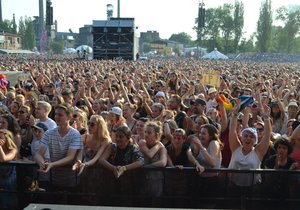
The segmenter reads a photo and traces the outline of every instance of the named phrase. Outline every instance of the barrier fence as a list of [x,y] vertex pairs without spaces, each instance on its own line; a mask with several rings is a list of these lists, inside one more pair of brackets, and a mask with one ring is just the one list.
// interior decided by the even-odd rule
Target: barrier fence
[[[80,177],[74,172],[76,186],[66,187],[55,186],[53,177],[54,173],[50,172],[48,176],[40,176],[37,172],[37,165],[33,163],[16,162],[0,163],[0,202],[2,210],[7,205],[6,209],[22,209],[31,203],[61,204],[76,205],[105,206],[150,207],[183,208],[252,209],[299,209],[300,203],[300,171],[278,170],[250,170],[208,169],[201,175],[197,174],[194,168],[185,168],[181,169],[173,168],[143,168],[132,171],[127,171],[118,180],[114,177],[113,173],[104,169],[99,166],[86,169]],[[239,179],[248,179],[248,186],[238,186],[232,181]],[[38,188],[45,188],[45,192]],[[70,171],[72,168],[63,168]],[[260,180],[257,184],[253,182]]]

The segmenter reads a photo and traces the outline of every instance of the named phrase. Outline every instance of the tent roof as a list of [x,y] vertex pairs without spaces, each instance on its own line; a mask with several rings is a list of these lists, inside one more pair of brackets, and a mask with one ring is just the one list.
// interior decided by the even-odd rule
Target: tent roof
[[213,51],[202,57],[204,59],[228,59],[228,57],[220,52],[215,48]]

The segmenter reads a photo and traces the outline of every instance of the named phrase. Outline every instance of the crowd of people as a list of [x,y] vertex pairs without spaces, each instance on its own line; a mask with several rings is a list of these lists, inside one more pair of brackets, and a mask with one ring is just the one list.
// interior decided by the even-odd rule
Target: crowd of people
[[[29,77],[20,76],[15,86],[10,82],[0,93],[1,108],[0,125],[0,162],[12,161],[35,161],[39,167],[38,172],[43,175],[42,181],[48,181],[47,174],[51,171],[51,188],[55,189],[76,187],[76,173],[84,177],[89,167],[104,167],[118,178],[128,171],[143,167],[195,167],[196,171],[204,177],[219,176],[215,173],[205,174],[205,170],[210,168],[251,169],[277,169],[296,170],[300,169],[300,128],[299,123],[300,82],[299,63],[263,63],[228,61],[208,61],[188,59],[180,59],[132,61],[58,59],[7,57],[3,56],[0,60],[1,69],[25,72]],[[16,173],[12,166],[1,166],[0,175],[0,187],[9,189],[15,181]],[[153,171],[148,174],[146,189],[151,193],[159,196],[162,190],[159,184],[163,178],[159,171]],[[261,182],[262,178],[258,175],[253,179],[246,174],[236,174],[230,178],[234,186],[250,186]],[[220,72],[220,83],[216,87],[203,83],[202,76],[212,70]],[[222,94],[233,107],[227,108],[220,99]]]

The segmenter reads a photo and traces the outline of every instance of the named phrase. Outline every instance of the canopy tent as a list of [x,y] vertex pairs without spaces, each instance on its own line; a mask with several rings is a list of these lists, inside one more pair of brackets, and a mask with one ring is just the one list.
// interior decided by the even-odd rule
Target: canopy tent
[[76,49],[72,48],[67,48],[64,50],[63,51],[64,54],[70,54],[75,53],[78,51]]
[[86,45],[80,45],[80,46],[76,48],[76,51],[81,53],[85,52],[84,51],[88,54],[93,52],[93,50],[90,46]]
[[202,57],[204,59],[227,59],[229,58],[225,55],[221,53],[215,48],[213,51]]

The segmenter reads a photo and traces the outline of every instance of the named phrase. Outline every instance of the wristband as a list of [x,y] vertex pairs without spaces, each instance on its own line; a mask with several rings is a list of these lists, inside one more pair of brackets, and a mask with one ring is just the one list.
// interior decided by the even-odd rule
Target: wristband
[[127,167],[125,166],[123,166],[123,170],[124,172],[127,171]]

